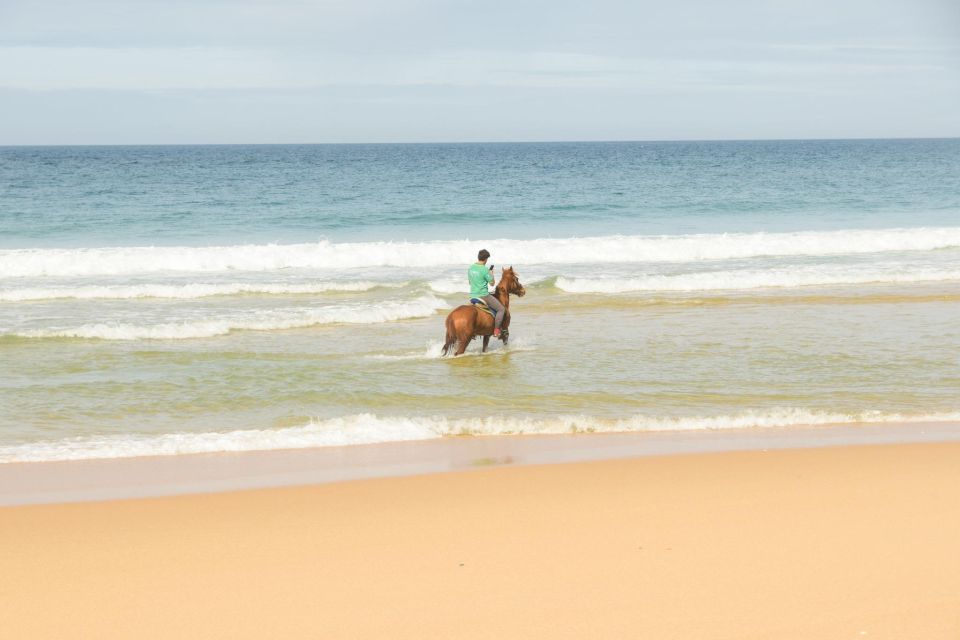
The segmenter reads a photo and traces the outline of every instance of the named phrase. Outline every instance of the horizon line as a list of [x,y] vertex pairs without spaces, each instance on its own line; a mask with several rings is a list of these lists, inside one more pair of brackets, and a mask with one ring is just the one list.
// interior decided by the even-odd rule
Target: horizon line
[[960,135],[948,135],[950,136],[836,137],[791,138],[662,138],[640,139],[581,139],[559,140],[482,140],[406,141],[304,142],[196,142],[174,143],[48,143],[33,144],[29,143],[0,144],[0,148],[51,147],[181,147],[204,146],[307,146],[440,145],[488,145],[511,144],[604,144],[669,143],[746,142],[797,142],[862,141],[960,140]]

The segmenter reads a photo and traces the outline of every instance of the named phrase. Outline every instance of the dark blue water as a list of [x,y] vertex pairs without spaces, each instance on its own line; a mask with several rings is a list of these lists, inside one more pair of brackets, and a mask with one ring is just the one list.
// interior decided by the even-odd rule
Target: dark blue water
[[604,143],[77,147],[0,147],[0,247],[106,246],[156,244],[198,245],[331,240],[417,240],[477,237],[562,237],[616,233],[663,234],[875,228],[960,224],[960,139],[920,140]]

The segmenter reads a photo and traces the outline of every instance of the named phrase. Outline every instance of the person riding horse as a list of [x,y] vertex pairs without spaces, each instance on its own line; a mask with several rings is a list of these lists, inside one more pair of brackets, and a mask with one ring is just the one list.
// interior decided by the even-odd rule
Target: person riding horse
[[501,275],[494,289],[494,294],[490,294],[488,287],[493,284],[492,265],[488,268],[486,262],[490,255],[488,251],[482,250],[478,255],[478,262],[468,268],[468,277],[471,287],[471,304],[458,306],[449,313],[445,321],[446,334],[442,354],[447,355],[451,349],[455,350],[454,355],[462,355],[472,339],[479,336],[483,338],[482,351],[486,351],[491,336],[498,336],[506,346],[509,338],[510,312],[510,295],[525,296],[525,290],[512,266],[501,269]]
[[470,266],[467,273],[471,299],[482,300],[494,313],[494,326],[493,337],[499,338],[501,334],[501,326],[504,315],[504,307],[496,297],[490,293],[488,287],[496,284],[492,273],[494,266],[492,265],[487,269],[486,264],[490,256],[489,250],[483,249],[478,252],[478,261]]

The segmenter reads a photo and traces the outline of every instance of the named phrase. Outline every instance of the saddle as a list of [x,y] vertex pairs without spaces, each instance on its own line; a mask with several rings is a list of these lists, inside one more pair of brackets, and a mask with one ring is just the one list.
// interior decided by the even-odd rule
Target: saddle
[[493,317],[495,317],[495,312],[482,299],[476,298],[471,298],[470,303],[474,306],[480,311],[484,311],[489,314]]

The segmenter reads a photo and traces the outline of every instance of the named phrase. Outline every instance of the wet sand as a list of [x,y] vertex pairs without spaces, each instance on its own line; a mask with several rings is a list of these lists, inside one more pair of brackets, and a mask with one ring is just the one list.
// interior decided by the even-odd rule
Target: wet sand
[[475,437],[446,437],[427,440],[309,448],[59,461],[0,463],[0,506],[163,496],[187,493],[204,493],[335,482],[368,478],[410,476],[491,466],[545,464],[689,453],[807,448],[829,446],[960,441],[960,423],[954,422],[902,423],[791,426],[704,430]]
[[362,480],[307,486],[129,500],[0,508],[0,615],[5,637],[40,638],[625,638],[958,638],[960,630],[960,443],[928,443],[673,455],[562,464],[481,468],[452,473]]

